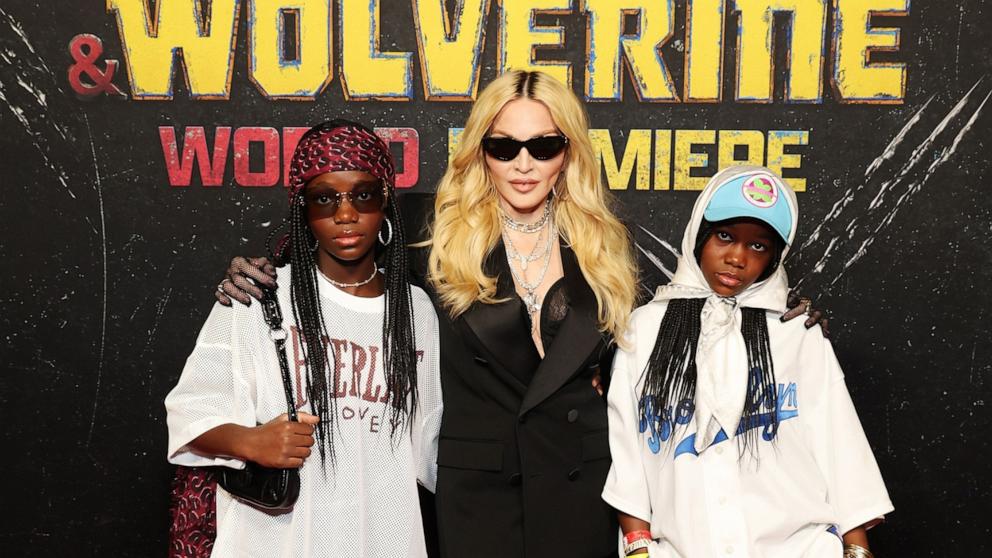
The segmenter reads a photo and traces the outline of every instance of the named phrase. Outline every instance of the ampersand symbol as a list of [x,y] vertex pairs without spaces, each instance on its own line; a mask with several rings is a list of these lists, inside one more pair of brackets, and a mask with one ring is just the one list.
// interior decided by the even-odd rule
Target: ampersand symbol
[[[104,93],[121,97],[127,97],[125,93],[118,88],[112,81],[118,66],[118,61],[111,59],[106,60],[104,70],[100,70],[95,64],[103,52],[102,40],[93,34],[79,34],[70,41],[69,46],[70,53],[75,61],[70,67],[68,73],[69,82],[73,90],[78,94],[85,97],[92,97]],[[91,83],[84,82],[81,78],[84,73]]]

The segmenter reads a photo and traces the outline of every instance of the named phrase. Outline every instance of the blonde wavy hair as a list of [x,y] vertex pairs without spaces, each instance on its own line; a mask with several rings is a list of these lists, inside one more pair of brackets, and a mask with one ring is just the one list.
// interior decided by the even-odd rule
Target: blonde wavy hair
[[510,101],[524,97],[541,102],[547,107],[557,128],[569,141],[553,204],[553,217],[560,234],[573,250],[584,277],[594,293],[597,302],[599,328],[621,342],[635,300],[637,271],[629,232],[612,211],[614,201],[602,182],[599,165],[588,136],[588,118],[583,106],[571,90],[545,73],[514,70],[502,75],[487,86],[474,104],[452,159],[437,188],[434,219],[429,241],[428,279],[438,294],[444,307],[454,319],[476,302],[490,304],[501,302],[496,297],[497,281],[485,273],[482,265],[500,240],[501,229],[497,190],[489,174],[481,144],[501,109]]

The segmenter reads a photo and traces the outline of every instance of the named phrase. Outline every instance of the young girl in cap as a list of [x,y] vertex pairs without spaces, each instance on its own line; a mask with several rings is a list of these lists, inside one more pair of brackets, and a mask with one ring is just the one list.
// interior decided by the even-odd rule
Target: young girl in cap
[[781,263],[794,239],[798,215],[795,195],[778,176],[761,167],[732,167],[717,174],[699,196],[683,238],[681,258],[671,284],[659,288],[653,300],[632,314],[627,347],[617,352],[609,398],[609,430],[613,464],[602,497],[619,511],[626,555],[660,557],[870,557],[865,531],[893,509],[830,344],[820,333],[778,318],[786,310],[787,278]]
[[[275,251],[291,265],[279,278],[276,293],[289,337],[286,346],[299,422],[286,421],[286,400],[276,353],[259,304],[230,308],[215,304],[177,385],[167,397],[170,461],[179,465],[242,467],[249,460],[268,467],[299,468],[301,490],[293,509],[280,513],[257,508],[217,489],[217,535],[212,556],[304,557],[309,556],[368,556],[421,557],[426,555],[416,482],[433,491],[436,475],[436,442],[441,412],[436,314],[424,291],[409,285],[403,228],[394,200],[394,166],[387,146],[367,128],[348,121],[332,121],[312,128],[301,139],[290,165],[289,234]],[[377,267],[376,254],[383,256],[384,270]],[[312,445],[320,456],[310,457]]]

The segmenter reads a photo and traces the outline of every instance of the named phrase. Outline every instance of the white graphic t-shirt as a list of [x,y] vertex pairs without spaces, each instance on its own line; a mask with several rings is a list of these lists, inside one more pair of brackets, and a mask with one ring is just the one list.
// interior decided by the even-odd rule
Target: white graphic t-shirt
[[[381,355],[385,297],[357,298],[334,287],[318,273],[322,311],[330,338],[327,343],[329,365],[328,382],[336,394],[333,427],[334,460],[322,463],[316,448],[300,469],[301,487],[298,501],[289,513],[271,513],[241,502],[217,487],[217,536],[213,557],[424,557],[426,553],[417,489],[418,482],[433,492],[436,479],[436,447],[442,409],[438,364],[437,318],[430,300],[422,290],[412,287],[418,371],[418,407],[412,417],[412,427],[392,436]],[[176,387],[167,396],[170,462],[183,465],[244,467],[241,460],[219,457],[207,457],[193,452],[186,444],[208,430],[225,423],[253,426],[264,423],[287,411],[277,356],[258,302],[248,307],[236,304],[232,308],[216,305],[205,323]],[[298,411],[313,413],[302,386],[305,382],[306,368],[289,298],[291,270],[280,269],[278,294],[288,338],[286,347]]]

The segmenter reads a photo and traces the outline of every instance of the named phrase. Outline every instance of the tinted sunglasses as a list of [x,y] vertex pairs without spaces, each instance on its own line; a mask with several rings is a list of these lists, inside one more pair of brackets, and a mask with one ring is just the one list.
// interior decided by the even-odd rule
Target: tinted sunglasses
[[364,188],[360,187],[350,192],[325,191],[305,194],[305,199],[308,206],[321,212],[336,213],[341,206],[343,198],[347,198],[353,208],[360,213],[374,213],[384,210],[386,195],[385,187]]
[[568,139],[563,136],[557,135],[532,138],[525,141],[520,141],[507,137],[487,137],[482,140],[482,148],[489,155],[501,161],[509,161],[515,159],[522,148],[526,147],[530,155],[536,159],[544,161],[553,158],[563,151],[568,143]]

